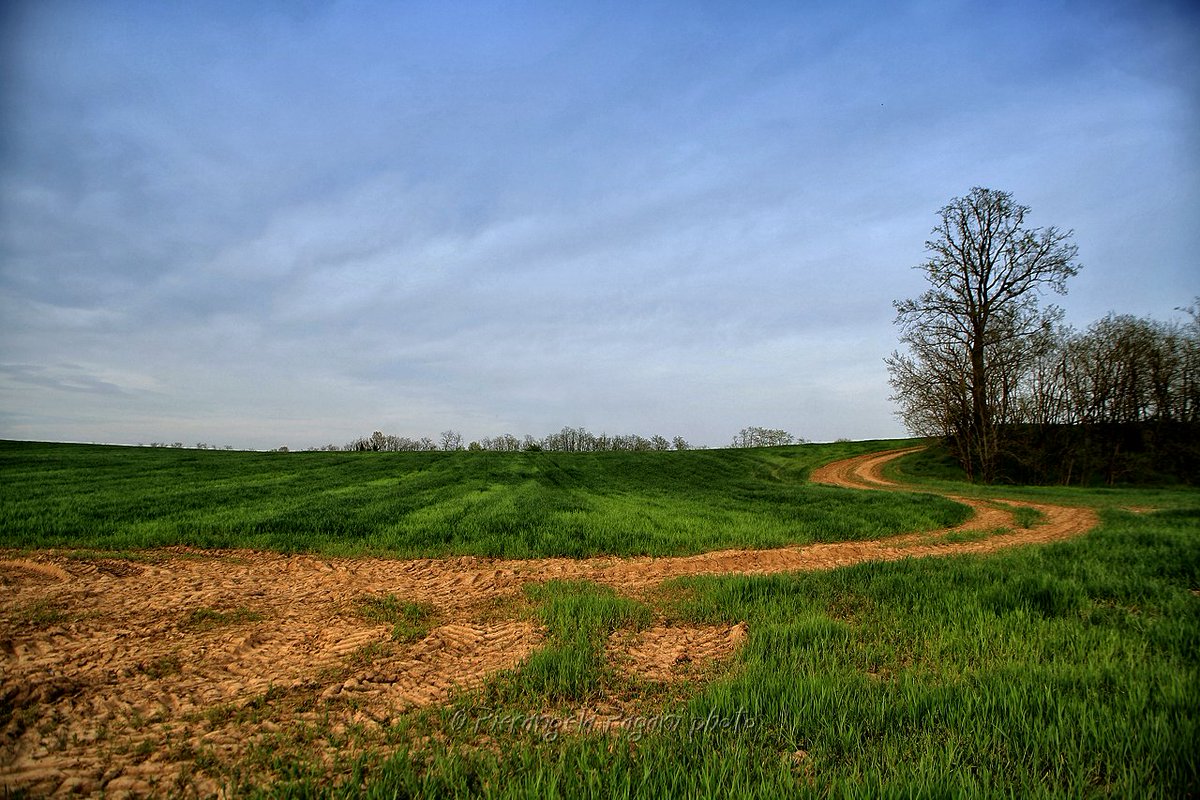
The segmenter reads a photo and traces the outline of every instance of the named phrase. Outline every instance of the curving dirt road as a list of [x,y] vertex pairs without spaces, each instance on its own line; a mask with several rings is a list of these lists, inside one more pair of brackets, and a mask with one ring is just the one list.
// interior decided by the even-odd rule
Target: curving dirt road
[[[994,535],[978,541],[942,544],[932,551],[921,551],[919,555],[932,555],[969,552],[982,553],[1021,544],[1043,544],[1083,534],[1100,523],[1098,516],[1092,509],[1041,504],[1024,501],[1006,501],[999,503],[945,494],[948,498],[973,508],[974,514],[968,522],[944,533],[979,531],[990,529],[1011,529],[1002,535]],[[923,448],[916,447],[865,455],[830,463],[812,471],[810,481],[850,488],[897,491],[910,489],[884,477],[883,468],[888,462]],[[1024,506],[1041,512],[1042,522],[1031,528],[1023,529],[1016,526],[1009,508]],[[910,534],[880,542],[891,544],[914,540],[930,540],[930,534]]]
[[[409,709],[445,701],[455,688],[476,686],[492,673],[514,666],[541,642],[543,634],[524,614],[522,585],[557,578],[595,581],[632,595],[643,594],[667,579],[683,575],[776,572],[833,568],[871,560],[986,552],[1021,544],[1044,543],[1084,533],[1098,523],[1090,510],[1029,504],[1043,513],[1045,522],[1028,530],[1015,527],[1009,512],[996,504],[955,497],[977,512],[971,521],[957,528],[882,539],[756,551],[728,550],[687,557],[502,560],[475,558],[406,560],[340,559],[243,551],[203,551],[175,548],[150,553],[145,561],[71,558],[69,554],[46,552],[0,563],[0,787],[41,795],[78,793],[109,797],[156,792],[212,794],[220,789],[205,765],[236,762],[299,726],[323,726],[327,761],[353,750],[355,740],[379,747],[379,724]],[[607,653],[614,666],[652,681],[669,680],[732,652],[746,635],[745,626],[657,626],[635,635],[614,636]],[[370,622],[357,613],[355,600],[383,593],[433,605],[437,614],[430,634],[412,645],[391,642],[390,625]],[[880,491],[903,488],[882,478],[881,466],[907,450],[855,457],[814,470],[812,481]]]

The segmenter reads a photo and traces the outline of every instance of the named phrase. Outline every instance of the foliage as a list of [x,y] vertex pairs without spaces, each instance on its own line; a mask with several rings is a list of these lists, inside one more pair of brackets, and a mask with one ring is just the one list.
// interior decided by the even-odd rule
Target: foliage
[[[548,451],[557,452],[608,452],[686,450],[692,446],[679,435],[670,440],[658,434],[648,438],[637,434],[621,435],[595,434],[582,427],[568,427],[539,439],[526,435],[522,439],[507,433],[470,442],[466,449],[473,451],[517,452],[521,451],[534,452]],[[327,451],[374,452],[425,452],[437,450],[450,451],[464,449],[462,435],[453,429],[440,433],[438,444],[428,437],[417,440],[376,431],[369,437],[362,437],[343,446],[329,445],[319,449]]]
[[1194,306],[1189,326],[1111,314],[1081,333],[1062,330],[1022,382],[1017,417],[1003,431],[999,473],[1004,479],[1022,482],[1090,483],[1157,482],[1168,479],[1192,482],[1200,478],[1200,316]]
[[1177,480],[1163,480],[1157,483],[1143,482],[1107,485],[1099,483],[1066,485],[1057,483],[1031,484],[1015,484],[999,482],[991,484],[967,483],[968,477],[946,441],[933,441],[925,449],[913,452],[883,465],[883,475],[913,488],[922,487],[938,493],[952,493],[957,495],[992,498],[1010,498],[1068,505],[1092,506],[1098,508],[1116,508],[1131,505],[1145,505],[1157,508],[1174,508],[1191,504],[1195,499],[1194,489]]
[[1080,483],[1195,478],[1200,472],[1200,304],[1187,310],[1192,320],[1187,326],[1111,314],[1081,333],[1059,327],[1061,311],[1037,307],[1041,288],[1064,292],[1066,280],[1078,271],[1069,232],[1023,227],[1028,208],[1013,204],[1007,193],[978,188],[941,210],[942,221],[926,245],[931,257],[921,267],[932,287],[919,297],[895,303],[906,353],[893,353],[887,363],[901,415],[911,432],[944,438],[970,478],[983,481]]

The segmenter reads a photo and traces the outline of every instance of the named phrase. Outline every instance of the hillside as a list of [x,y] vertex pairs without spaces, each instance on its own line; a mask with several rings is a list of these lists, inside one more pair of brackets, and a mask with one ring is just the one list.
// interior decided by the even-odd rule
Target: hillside
[[413,453],[265,453],[16,442],[0,441],[0,548],[65,547],[117,550],[180,545],[207,548],[248,548],[343,555],[528,557],[611,555],[683,555],[724,548],[765,548],[813,542],[871,539],[899,532],[941,528],[963,521],[969,510],[949,500],[916,494],[868,494],[806,483],[809,471],[820,464],[904,442],[858,442],[773,448],[630,453],[503,453],[451,452]]

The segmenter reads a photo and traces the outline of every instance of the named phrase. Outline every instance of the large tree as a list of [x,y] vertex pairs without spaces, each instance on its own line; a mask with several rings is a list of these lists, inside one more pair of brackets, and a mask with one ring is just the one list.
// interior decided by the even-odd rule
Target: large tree
[[1071,231],[1026,227],[1028,207],[1014,203],[1010,193],[977,187],[964,196],[955,198],[939,211],[940,221],[924,245],[929,257],[919,266],[931,287],[917,298],[895,302],[902,343],[908,346],[909,354],[894,353],[887,361],[902,418],[915,434],[951,436],[961,463],[972,477],[988,481],[994,477],[998,447],[997,432],[1015,404],[1016,390],[1025,371],[1033,365],[1060,314],[1054,307],[1039,308],[1039,297],[1046,289],[1065,294],[1067,280],[1079,271]]

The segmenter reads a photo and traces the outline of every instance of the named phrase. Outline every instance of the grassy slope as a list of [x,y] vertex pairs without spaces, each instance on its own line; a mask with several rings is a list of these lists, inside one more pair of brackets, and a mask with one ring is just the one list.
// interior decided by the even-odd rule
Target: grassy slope
[[182,544],[204,547],[242,547],[348,555],[371,553],[404,556],[466,554],[515,557],[693,553],[728,547],[772,547],[792,543],[870,538],[903,531],[941,527],[962,520],[966,507],[928,496],[867,494],[804,483],[809,469],[827,461],[890,446],[889,441],[749,450],[579,454],[537,453],[256,453],[0,442],[0,547],[76,547],[115,550]]

